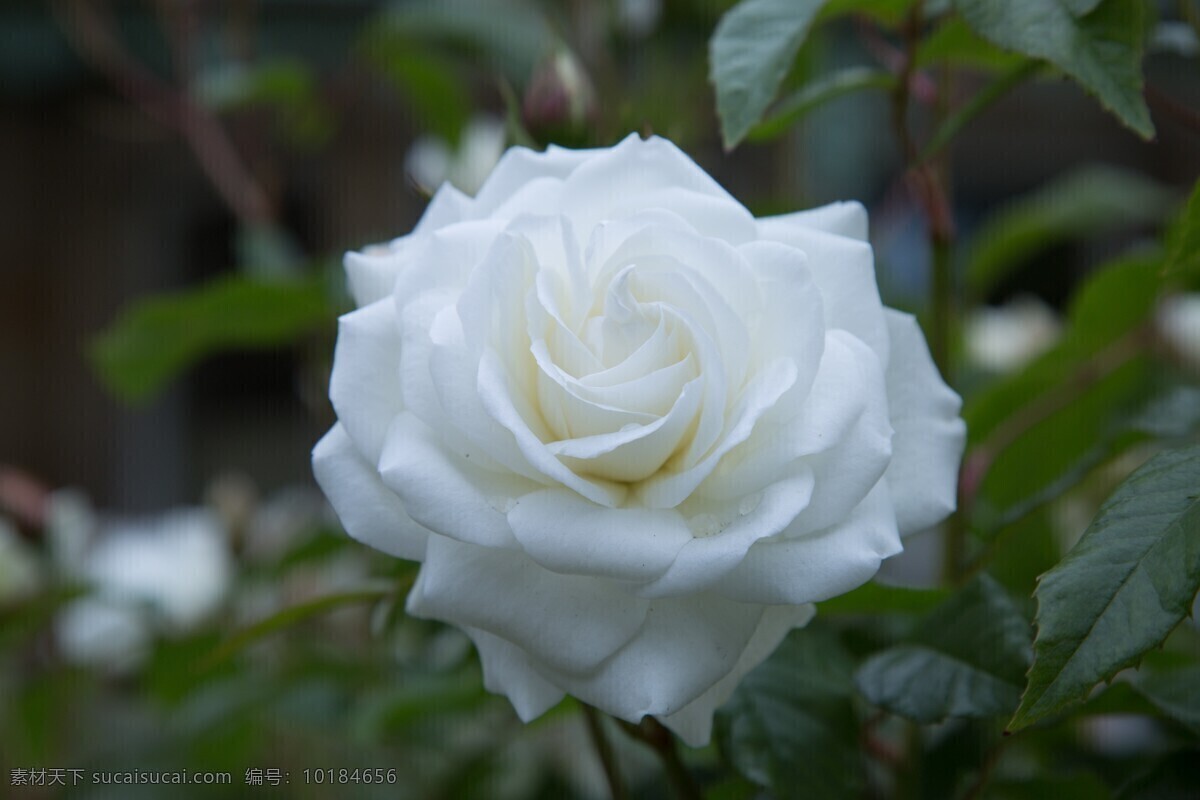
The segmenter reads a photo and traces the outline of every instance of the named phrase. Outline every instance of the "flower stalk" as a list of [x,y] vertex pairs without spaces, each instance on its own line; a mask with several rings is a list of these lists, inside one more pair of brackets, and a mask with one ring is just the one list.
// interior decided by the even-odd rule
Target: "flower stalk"
[[700,786],[682,760],[674,735],[653,717],[647,716],[637,725],[619,720],[621,727],[631,736],[654,750],[662,763],[668,780],[672,787],[678,800],[703,800],[703,793]]
[[611,743],[603,729],[600,713],[592,706],[585,704],[581,704],[584,720],[591,740],[601,764],[613,800],[628,800],[629,794],[621,774]]

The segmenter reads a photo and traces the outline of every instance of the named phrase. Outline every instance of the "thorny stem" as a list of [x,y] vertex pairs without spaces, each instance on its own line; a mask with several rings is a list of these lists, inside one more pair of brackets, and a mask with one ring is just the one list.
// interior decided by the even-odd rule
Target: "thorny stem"
[[919,156],[920,163],[924,163],[937,157],[967,125],[998,100],[1014,88],[1037,73],[1041,68],[1041,62],[1028,60],[1000,76],[983,88],[962,106],[951,114],[941,123],[925,145]]
[[[259,225],[270,223],[275,215],[266,193],[250,173],[218,120],[185,90],[176,89],[147,70],[127,53],[114,33],[111,19],[107,19],[108,5],[102,0],[59,0],[54,6],[80,54],[109,79],[113,85],[139,108],[160,123],[177,131],[191,147],[201,167],[227,206],[244,224]],[[172,29],[167,39],[173,44],[187,31]],[[183,65],[187,62],[184,54],[176,54],[177,62]]]
[[975,800],[980,797],[994,769],[999,761],[1005,745],[1011,738],[1004,738],[991,747],[987,752],[974,781],[967,787],[960,800]]
[[[956,301],[953,282],[953,262],[952,251],[955,229],[942,166],[931,160],[924,159],[911,134],[908,123],[910,89],[922,23],[923,3],[917,0],[903,26],[904,48],[892,102],[893,125],[903,152],[909,185],[927,220],[931,254],[931,318],[930,345],[934,360],[946,380],[953,380],[950,353]],[[959,583],[964,559],[966,532],[963,516],[960,512],[948,520],[944,539],[943,570],[946,582],[952,585]],[[938,103],[939,111],[945,111],[945,103]]]
[[610,791],[613,800],[628,800],[628,791],[623,781],[612,746],[603,729],[599,712],[591,706],[586,704],[581,704],[585,723],[591,740],[601,763]]
[[699,785],[680,757],[676,740],[669,730],[651,716],[646,716],[639,725],[618,720],[619,724],[629,735],[645,744],[655,751],[662,763],[669,782],[672,786],[679,800],[703,800],[703,793]]

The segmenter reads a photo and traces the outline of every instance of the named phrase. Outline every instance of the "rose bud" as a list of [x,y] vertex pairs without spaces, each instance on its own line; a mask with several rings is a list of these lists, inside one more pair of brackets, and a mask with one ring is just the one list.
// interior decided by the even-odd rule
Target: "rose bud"
[[546,60],[536,69],[524,94],[522,105],[522,121],[528,131],[537,138],[543,140],[577,140],[581,138],[588,123],[594,119],[596,112],[595,92],[590,80],[579,61],[568,50],[560,50]]

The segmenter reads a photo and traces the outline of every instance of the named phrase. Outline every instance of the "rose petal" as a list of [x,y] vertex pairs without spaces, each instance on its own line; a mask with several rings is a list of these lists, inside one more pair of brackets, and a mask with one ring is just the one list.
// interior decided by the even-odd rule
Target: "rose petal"
[[534,669],[524,651],[505,640],[478,628],[463,627],[477,648],[483,670],[484,686],[489,691],[506,696],[512,704],[519,718],[524,722],[529,722],[547,711],[562,700],[564,692],[541,677]]
[[522,496],[507,516],[515,536],[530,557],[546,568],[556,572],[607,577],[630,581],[648,580],[658,576],[671,564],[679,550],[693,538],[683,518],[673,510],[659,511],[635,508],[611,509],[594,504],[567,490],[549,489]]
[[646,409],[621,407],[612,403],[612,398],[601,398],[553,364],[544,342],[540,341],[533,344],[531,351],[539,370],[536,379],[540,415],[552,433],[548,440],[561,440],[605,434],[633,425],[639,426],[654,423],[659,416]]
[[[496,209],[510,199],[525,186],[540,178],[564,179],[582,164],[592,159],[594,152],[585,150],[570,150],[551,145],[542,153],[522,147],[513,147],[506,151],[476,195],[472,209],[477,218],[493,215]],[[554,205],[535,210],[541,213],[551,213],[559,211]]]
[[[810,503],[793,524],[792,531],[796,533],[820,530],[840,522],[861,502],[879,481],[890,462],[892,429],[887,414],[887,403],[881,370],[874,352],[853,337],[840,334],[849,345],[858,351],[854,359],[863,371],[866,379],[863,388],[866,400],[861,413],[844,436],[834,444],[803,459],[813,470],[817,477]],[[811,433],[816,433],[819,441],[820,431],[819,426]]]
[[[485,411],[477,389],[479,358],[468,350],[462,340],[461,326],[456,309],[450,305],[437,313],[430,330],[431,345],[426,366],[439,411],[434,418],[422,413],[422,419],[433,428],[441,431],[447,440],[460,437],[470,447],[463,452],[482,452],[494,463],[535,481],[545,480],[542,474],[529,464],[510,433],[492,422]],[[420,371],[421,365],[415,364],[413,369]],[[453,436],[446,435],[457,430]]]
[[772,217],[758,220],[758,232],[762,238],[781,242],[804,251],[814,281],[822,294],[826,329],[844,329],[872,347],[886,367],[889,350],[889,340],[875,276],[872,250],[869,244],[847,237],[816,230],[782,217]]
[[759,491],[788,470],[794,462],[834,450],[840,453],[836,463],[847,463],[846,474],[825,471],[836,465],[831,461],[811,461],[822,497],[843,483],[847,499],[838,507],[847,511],[858,503],[887,467],[890,456],[890,434],[882,373],[874,352],[845,331],[828,332],[820,365],[807,397],[789,391],[767,414],[744,444],[731,451],[703,484],[701,494],[714,500],[737,498]]
[[357,306],[362,307],[382,299],[392,293],[398,273],[408,260],[407,247],[425,240],[419,233],[431,233],[447,226],[469,219],[471,215],[471,199],[448,183],[444,183],[435,194],[411,234],[396,239],[386,244],[368,248],[363,252],[347,252],[344,261],[351,295]]
[[[627,276],[636,288],[636,295],[642,303],[663,302],[681,310],[704,329],[717,345],[732,385],[740,385],[744,378],[750,341],[746,322],[755,317],[762,303],[753,273],[737,249],[720,240],[661,226],[648,226],[635,232],[614,250],[597,280],[600,285],[617,273]],[[626,265],[634,265],[635,269],[627,272]]]
[[626,721],[639,722],[644,715],[667,716],[680,710],[699,697],[736,666],[764,613],[764,606],[734,603],[712,594],[698,594],[685,597],[656,599],[646,613],[644,625],[630,641],[592,673],[569,672],[539,664],[543,675],[575,697]]
[[369,249],[364,252],[347,252],[343,259],[343,265],[347,275],[348,288],[356,306],[360,308],[371,304],[389,296],[392,292],[397,275],[403,263],[403,253],[408,237],[404,237],[392,245]]
[[429,233],[453,224],[478,217],[479,213],[475,208],[475,201],[448,182],[444,182],[435,192],[420,219],[414,227],[413,234]]
[[942,381],[917,323],[912,316],[888,309],[886,318],[892,339],[892,356],[886,375],[891,421],[895,431],[892,441],[892,462],[884,474],[892,492],[901,533],[907,534],[933,526],[953,512],[956,506],[957,475],[966,437],[965,423],[958,417],[962,399]]
[[540,667],[582,675],[594,670],[635,635],[645,620],[649,602],[632,596],[606,579],[553,573],[539,565],[522,552],[469,545],[446,537],[434,536],[429,539],[424,565],[408,598],[407,610],[412,615],[485,630],[523,649]]
[[[539,268],[537,296],[567,330],[577,328],[590,308],[593,300],[590,283],[585,270],[582,248],[569,219],[561,215],[547,216],[525,215],[514,220],[507,228],[508,232],[523,237],[533,250]],[[553,288],[561,291],[556,293],[549,291]]]
[[785,225],[797,225],[833,234],[845,236],[865,242],[868,238],[868,215],[864,206],[856,201],[841,201],[814,208],[788,214],[760,219],[760,223],[767,220],[776,220]]
[[784,537],[755,543],[737,567],[713,585],[713,590],[738,602],[795,605],[820,601],[850,591],[868,581],[878,570],[882,560],[902,550],[894,509],[886,482],[880,481],[844,520],[822,531],[790,538],[785,531]]
[[[720,443],[699,461],[680,472],[664,472],[650,478],[638,486],[638,497],[646,506],[654,508],[672,508],[683,502],[715,469],[724,455],[750,436],[756,422],[795,382],[798,370],[790,359],[776,359],[751,380],[735,403],[729,415],[730,422]],[[711,382],[711,372],[702,369],[702,375]],[[702,415],[700,425],[706,424]],[[710,403],[706,395],[705,404]]]
[[812,604],[800,606],[772,606],[765,609],[753,636],[733,669],[700,696],[675,713],[660,718],[661,722],[691,747],[705,746],[711,738],[714,711],[727,701],[745,675],[765,660],[778,646],[790,630],[806,625],[816,613]]
[[794,473],[769,486],[754,503],[727,509],[719,517],[703,506],[688,508],[686,514],[707,514],[720,529],[710,535],[696,537],[684,546],[666,573],[638,590],[639,595],[650,597],[677,596],[706,589],[739,565],[756,541],[783,532],[809,503],[814,487],[814,475],[805,465],[799,465]]
[[517,547],[505,515],[510,501],[538,488],[538,484],[509,472],[498,473],[472,465],[469,456],[448,451],[430,429],[413,415],[406,413],[399,416],[389,429],[380,464],[382,479],[402,501],[409,515],[422,525],[438,533],[471,543],[495,547]]
[[334,361],[330,382],[330,398],[340,422],[353,440],[362,456],[373,464],[378,462],[388,426],[403,407],[400,377],[401,337],[392,303],[386,298],[339,317]]
[[808,259],[803,251],[777,242],[761,241],[742,245],[737,251],[750,267],[750,281],[769,302],[765,302],[756,315],[755,346],[750,353],[750,373],[762,370],[771,359],[782,356],[790,357],[797,367],[798,375],[792,390],[806,394],[816,374],[824,348],[825,335],[823,301],[807,264]]
[[749,212],[678,148],[664,139],[653,137],[643,141],[634,133],[614,147],[596,151],[593,157],[580,164],[565,181],[562,194],[562,211],[573,220],[578,231],[589,231],[602,220],[619,218],[649,208],[668,208],[711,235],[718,235],[729,241],[744,241],[753,236],[753,219]]
[[[593,285],[604,287],[608,279],[601,279],[605,273],[614,275],[628,265],[614,260],[614,255],[629,239],[648,227],[655,227],[695,235],[700,233],[690,222],[668,208],[647,208],[634,215],[617,219],[603,220],[593,227],[587,235],[587,244],[584,251],[585,269]],[[601,299],[595,296],[597,302]]]
[[517,446],[529,465],[547,477],[575,491],[594,502],[611,507],[620,506],[628,490],[623,485],[600,479],[589,479],[576,474],[563,464],[534,433],[513,404],[511,391],[507,385],[497,357],[489,350],[480,362],[477,386],[478,399],[488,416],[511,434]]
[[648,424],[628,427],[614,432],[550,443],[547,448],[575,472],[623,482],[640,481],[653,474],[681,447],[684,436],[693,424],[702,396],[702,381],[696,378],[685,386],[673,408],[664,416]]
[[660,369],[675,369],[682,363],[695,364],[695,358],[683,348],[684,336],[673,326],[668,329],[669,317],[660,314],[660,327],[636,350],[627,358],[613,366],[582,375],[577,379],[580,385],[589,389],[610,389],[634,385]]
[[356,449],[353,442],[340,424],[335,424],[313,450],[313,466],[315,477],[349,535],[361,542],[396,557],[419,561],[423,559],[429,531],[411,519],[400,499],[386,488],[374,468],[363,459]]
[[420,298],[424,292],[441,289],[451,289],[459,295],[467,278],[490,253],[503,229],[500,223],[493,219],[452,224],[417,240],[405,248],[403,265],[398,271],[394,281],[393,290],[397,311],[403,317],[406,304]]

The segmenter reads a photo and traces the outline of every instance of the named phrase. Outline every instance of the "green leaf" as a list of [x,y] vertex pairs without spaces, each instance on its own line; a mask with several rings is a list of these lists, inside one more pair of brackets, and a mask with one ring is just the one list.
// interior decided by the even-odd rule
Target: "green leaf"
[[1022,371],[995,382],[986,389],[970,398],[964,413],[972,446],[989,437],[999,425],[1033,399],[1062,384],[1063,375],[1115,343],[1146,318],[1153,308],[1158,292],[1158,268],[1161,261],[1156,255],[1133,255],[1109,263],[1096,270],[1075,294],[1068,312],[1064,335],[1056,346],[1035,360]]
[[460,79],[454,66],[447,57],[430,51],[427,47],[385,31],[366,36],[362,45],[365,57],[395,87],[412,109],[414,119],[420,120],[425,129],[453,144],[457,142],[461,132],[468,122],[471,110],[471,98],[465,81]]
[[1123,681],[1116,681],[1093,694],[1087,700],[1073,715],[1079,717],[1116,715],[1156,715],[1157,708],[1143,695],[1133,688],[1130,683]]
[[710,42],[710,79],[716,89],[717,105],[725,147],[730,150],[741,141],[765,112],[797,54],[824,0],[743,0],[722,17]]
[[494,697],[485,691],[477,669],[459,669],[450,673],[426,674],[410,671],[398,676],[396,682],[371,692],[365,692],[352,713],[351,727],[359,741],[386,741],[406,732],[414,738],[427,738],[429,726],[444,726],[453,714],[465,712],[478,712],[479,707]]
[[201,75],[196,85],[196,95],[201,102],[220,111],[233,110],[254,105],[271,106],[279,114],[282,132],[296,144],[315,145],[324,142],[332,133],[334,120],[332,111],[321,97],[311,68],[301,60],[281,58],[265,60],[252,66],[229,63]]
[[983,297],[1016,269],[1028,263],[1032,257],[1061,242],[1121,230],[1156,225],[1175,203],[1173,194],[1166,186],[1139,174],[1106,166],[1089,166],[1071,172],[1029,194],[1011,202],[991,217],[973,236],[966,266],[966,281],[973,296]]
[[1200,665],[1195,663],[1168,669],[1143,667],[1133,676],[1132,685],[1135,690],[1165,714],[1200,734]]
[[925,613],[947,599],[949,593],[943,589],[920,589],[892,586],[871,582],[849,592],[818,604],[818,613],[822,615],[835,614],[919,613]]
[[1152,255],[1119,259],[1096,272],[1076,294],[1068,315],[1068,326],[1060,343],[1020,372],[1006,377],[970,399],[964,410],[971,446],[990,460],[972,510],[972,523],[983,535],[990,535],[1036,506],[1072,487],[1097,464],[1141,438],[1132,419],[1156,393],[1155,370],[1145,353],[1141,327],[1153,310],[1159,290],[1159,257]]
[[828,0],[818,16],[819,23],[839,15],[854,14],[872,19],[886,26],[894,27],[904,19],[912,6],[913,0]]
[[1188,612],[1200,583],[1200,446],[1160,453],[1127,479],[1108,500],[1082,538],[1061,563],[1041,578],[1035,594],[1038,601],[1035,659],[1021,705],[1008,726],[1016,731],[1084,699],[1096,684],[1137,663],[1145,652],[1159,645]]
[[90,355],[94,367],[111,390],[128,401],[144,400],[192,363],[221,348],[260,348],[285,344],[317,327],[328,324],[334,315],[321,284],[311,281],[265,281],[232,274],[199,287],[140,300],[130,306],[91,344]]
[[991,71],[1003,71],[1011,69],[1025,60],[1023,56],[1001,49],[979,36],[958,17],[952,17],[938,27],[918,44],[915,61],[918,67],[923,68],[939,64],[946,64],[971,67]]
[[1111,796],[1111,791],[1105,782],[1096,775],[1089,772],[1078,771],[1063,775],[1037,775],[1024,778],[1002,778],[989,781],[987,794],[983,795],[989,800],[1103,800]]
[[747,675],[718,716],[723,747],[737,769],[749,779],[767,788],[777,800],[793,798],[858,798],[861,788],[863,769],[857,745],[857,724],[851,703],[853,662],[832,633],[815,626],[791,633],[769,659]]
[[892,712],[925,724],[951,717],[984,717],[1012,711],[1019,701],[1025,671],[1031,659],[1029,625],[1001,586],[984,573],[924,619],[910,642],[881,651],[864,662],[854,678],[865,699]]
[[201,669],[210,669],[219,665],[252,643],[310,618],[347,605],[379,602],[394,596],[394,590],[366,590],[329,595],[286,608],[265,619],[240,630],[208,654],[201,664]]
[[1200,180],[1195,186],[1183,212],[1173,228],[1169,237],[1167,262],[1163,274],[1193,278],[1200,274]]
[[1093,374],[1084,366],[1081,373],[1090,384],[1068,375],[1063,385],[1079,384],[1078,390],[1062,396],[1055,411],[1031,425],[996,455],[980,488],[976,503],[974,523],[985,533],[994,532],[1032,508],[1056,497],[1077,484],[1095,467],[1141,438],[1127,430],[1129,416],[1140,408],[1150,390],[1153,368],[1132,343],[1126,348],[1117,348],[1099,361],[1118,363],[1123,359],[1129,359],[1105,374],[1110,367],[1097,365]]
[[1016,0],[1002,4],[991,0],[955,0],[955,5],[968,25],[984,38],[1003,48],[1048,61],[1070,76],[1127,126],[1146,139],[1154,137],[1154,127],[1142,96],[1141,60],[1146,14],[1143,0]]
[[748,141],[760,141],[772,139],[780,135],[811,111],[827,102],[842,96],[867,89],[889,89],[895,85],[895,78],[890,73],[863,67],[850,67],[814,79],[786,98],[780,101],[770,116],[750,130],[746,137]]
[[481,57],[486,66],[499,72],[515,85],[523,86],[539,63],[561,44],[537,4],[523,0],[413,0],[396,4],[376,21],[368,35],[388,37],[398,47],[437,42],[463,47],[477,65]]
[[1200,754],[1195,749],[1176,752],[1163,759],[1150,769],[1126,783],[1116,794],[1116,800],[1194,800],[1200,793],[1200,780],[1196,768],[1197,759]]

